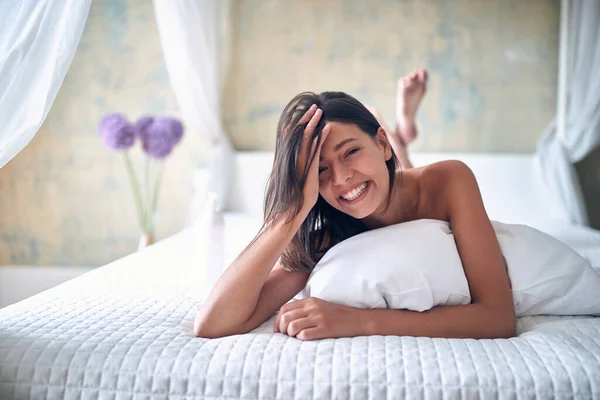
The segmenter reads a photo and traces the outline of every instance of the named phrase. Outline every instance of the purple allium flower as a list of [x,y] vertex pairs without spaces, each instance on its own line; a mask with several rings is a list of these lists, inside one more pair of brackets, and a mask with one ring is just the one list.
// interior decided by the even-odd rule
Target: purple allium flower
[[151,124],[146,127],[142,136],[141,136],[143,148],[147,155],[154,158],[162,159],[169,155],[173,148],[181,139],[183,135],[183,125],[177,120],[172,118],[165,117],[156,119]]
[[135,140],[135,134],[132,126],[122,114],[115,113],[105,116],[101,121],[99,125],[99,131],[106,146],[113,150],[123,150],[127,149],[133,145]]
[[154,122],[154,117],[150,116],[143,116],[139,118],[138,119],[133,125],[134,132],[136,137],[143,141],[146,136],[146,132],[148,127]]

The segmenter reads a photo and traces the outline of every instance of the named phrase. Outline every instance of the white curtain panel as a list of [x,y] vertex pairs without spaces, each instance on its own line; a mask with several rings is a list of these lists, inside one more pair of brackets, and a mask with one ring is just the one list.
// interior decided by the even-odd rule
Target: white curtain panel
[[228,2],[220,0],[154,0],[155,14],[165,61],[175,96],[181,109],[183,118],[189,130],[200,133],[212,147],[212,156],[208,181],[208,190],[217,193],[220,210],[224,208],[232,169],[233,157],[233,149],[221,123],[221,73],[223,68],[221,64],[225,42],[222,32],[223,20],[228,9]]
[[70,66],[85,25],[92,0],[0,0],[0,167],[1,168],[23,149],[35,135],[47,115]]
[[540,170],[552,205],[553,218],[570,224],[588,225],[589,223],[581,188],[573,163],[579,162],[600,144],[600,1],[590,0],[575,0],[569,2],[567,44],[567,98],[565,114],[566,124],[564,134],[560,135],[556,119],[545,131],[538,145],[538,157]]

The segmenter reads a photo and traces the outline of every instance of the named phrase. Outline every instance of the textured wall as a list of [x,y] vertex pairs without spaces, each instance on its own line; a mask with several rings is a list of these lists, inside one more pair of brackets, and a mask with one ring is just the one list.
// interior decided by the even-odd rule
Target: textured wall
[[559,3],[551,0],[463,0],[443,1],[433,0],[405,1],[383,0],[374,1],[352,0],[240,0],[233,2],[234,30],[232,63],[226,93],[227,106],[225,120],[237,146],[244,149],[273,148],[275,127],[279,112],[292,97],[302,91],[342,90],[380,108],[389,123],[394,119],[396,78],[418,67],[428,67],[431,73],[431,82],[419,120],[423,134],[414,146],[415,150],[476,151],[504,151],[533,152],[537,139],[554,114],[557,65]]
[[[388,121],[394,114],[396,78],[416,67],[429,67],[432,81],[419,120],[423,132],[414,150],[533,151],[539,134],[554,114],[558,24],[558,1],[543,0],[369,1],[355,0],[232,0],[232,52],[226,77],[224,119],[236,146],[241,149],[272,149],[277,116],[288,100],[301,91],[344,90],[380,108]],[[44,125],[28,147],[0,171],[0,264],[100,265],[133,251],[139,235],[134,204],[121,157],[105,149],[97,134],[97,122],[106,112],[121,111],[133,119],[144,113],[179,115],[162,58],[151,0],[93,0],[91,13],[73,64]],[[157,228],[159,238],[174,233],[183,227],[190,199],[192,170],[205,160],[205,146],[195,132],[189,132],[168,162],[160,200]]]
[[[0,171],[0,264],[81,265],[98,265],[108,262],[135,250],[139,236],[136,212],[122,157],[106,149],[97,132],[97,122],[107,112],[120,111],[133,119],[144,113],[178,116],[178,110],[165,68],[151,1],[94,0],[82,39],[65,81],[41,129],[27,147]],[[202,145],[193,132],[186,132],[184,139],[167,162],[157,221],[158,236],[162,237],[179,231],[184,224],[191,193],[191,171],[202,158]]]

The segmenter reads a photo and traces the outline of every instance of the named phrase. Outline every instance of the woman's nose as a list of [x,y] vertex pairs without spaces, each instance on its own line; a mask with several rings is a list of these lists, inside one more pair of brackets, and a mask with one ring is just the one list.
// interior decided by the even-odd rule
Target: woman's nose
[[342,165],[339,165],[334,168],[332,168],[332,180],[333,184],[337,186],[345,184],[350,178],[352,174],[349,168],[346,167]]

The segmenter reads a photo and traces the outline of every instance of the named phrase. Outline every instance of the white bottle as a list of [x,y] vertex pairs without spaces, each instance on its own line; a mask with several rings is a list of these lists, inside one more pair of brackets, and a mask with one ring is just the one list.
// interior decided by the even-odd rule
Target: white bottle
[[224,271],[224,252],[225,246],[224,242],[225,226],[225,222],[223,217],[218,210],[218,201],[216,193],[210,192],[208,195],[203,216],[200,222],[204,232],[203,238],[204,250],[204,284],[208,294],[216,282]]

